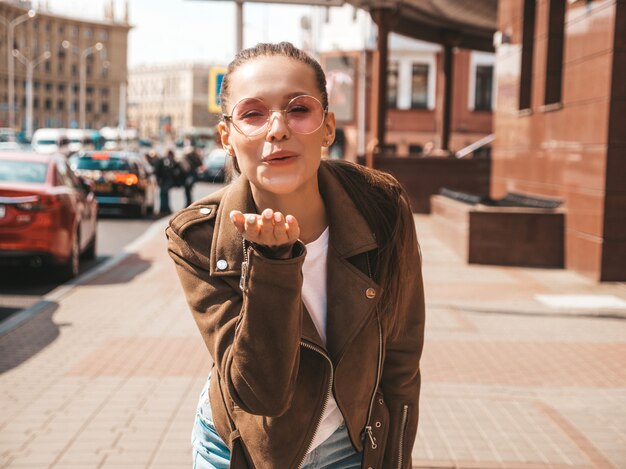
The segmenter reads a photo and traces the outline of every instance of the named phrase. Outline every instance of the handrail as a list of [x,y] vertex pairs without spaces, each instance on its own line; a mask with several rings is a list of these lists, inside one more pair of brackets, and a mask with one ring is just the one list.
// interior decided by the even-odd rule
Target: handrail
[[459,159],[463,158],[480,148],[494,141],[496,137],[495,134],[490,134],[482,138],[461,149],[455,153],[455,157]]

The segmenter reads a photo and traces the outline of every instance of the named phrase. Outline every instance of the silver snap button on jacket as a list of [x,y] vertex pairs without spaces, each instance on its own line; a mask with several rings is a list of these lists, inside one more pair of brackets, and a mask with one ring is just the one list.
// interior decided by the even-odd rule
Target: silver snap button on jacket
[[365,293],[367,298],[371,299],[375,298],[376,294],[376,292],[374,288],[368,288]]
[[205,215],[209,215],[211,213],[211,209],[209,208],[204,207],[199,210],[200,214]]
[[219,270],[223,270],[227,269],[228,265],[227,261],[223,259],[219,259],[221,260],[218,260],[216,265],[218,269]]

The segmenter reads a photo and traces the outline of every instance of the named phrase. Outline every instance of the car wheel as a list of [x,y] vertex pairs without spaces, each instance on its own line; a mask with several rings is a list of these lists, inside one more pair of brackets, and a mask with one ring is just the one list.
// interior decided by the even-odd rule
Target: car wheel
[[66,263],[61,266],[59,270],[59,279],[63,281],[69,280],[77,276],[79,272],[80,246],[79,234],[80,233],[76,232],[73,237],[72,247],[71,248],[70,255]]
[[97,241],[96,232],[94,232],[92,239],[84,252],[82,257],[87,260],[92,260],[96,258],[96,245]]

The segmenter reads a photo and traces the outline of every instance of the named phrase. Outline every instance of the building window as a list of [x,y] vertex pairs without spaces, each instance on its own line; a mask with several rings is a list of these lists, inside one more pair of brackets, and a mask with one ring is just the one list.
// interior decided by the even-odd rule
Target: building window
[[101,96],[104,97],[108,97],[109,93],[109,89],[107,88],[101,88]]
[[428,64],[424,64],[414,63],[412,66],[411,93],[411,109],[426,109],[428,106],[428,82],[429,68]]
[[108,78],[108,67],[102,67],[101,72],[101,78],[105,79]]
[[109,112],[109,108],[108,103],[102,103],[101,106],[101,113],[105,114]]
[[93,36],[93,32],[91,28],[86,28],[85,31],[85,37],[88,38],[92,38]]
[[57,110],[63,110],[64,108],[64,101],[62,100],[58,100],[57,105]]
[[58,89],[59,93],[61,93],[65,91],[65,85],[63,84],[58,84]]
[[93,93],[93,87],[91,86],[87,86],[86,88],[86,92],[88,95],[92,95]]
[[106,31],[101,31],[100,34],[100,40],[104,41],[108,40],[108,32]]
[[44,105],[46,110],[51,110],[52,108],[52,100],[50,99],[45,99],[45,103]]
[[77,37],[78,35],[78,27],[74,25],[71,28],[71,36],[73,37]]
[[72,55],[74,56],[78,56],[78,48],[77,46],[73,46],[72,49]]
[[91,102],[87,102],[86,105],[86,111],[88,112],[92,112],[93,106]]
[[46,82],[45,84],[45,88],[46,92],[50,92],[52,90],[53,86],[51,82]]
[[45,41],[44,46],[44,51],[50,51],[50,45],[49,41]]
[[474,110],[481,111],[492,111],[493,74],[493,66],[489,65],[476,65],[475,88],[475,95]]
[[78,109],[78,103],[75,99],[72,104],[72,109],[73,111],[77,111]]
[[387,89],[387,104],[389,108],[397,108],[398,98],[399,74],[399,63],[396,61],[390,61],[388,66]]
[[535,23],[535,8],[536,0],[524,0],[523,13],[522,42],[521,67],[519,90],[519,110],[531,109],[533,61],[534,45]]
[[62,74],[64,71],[64,64],[63,62],[59,62],[58,65],[58,73]]
[[546,65],[546,74],[544,104],[548,105],[561,102],[564,37],[565,9],[565,1],[549,0],[548,35]]
[[39,99],[35,97],[33,100],[33,105],[34,109],[38,109],[39,107]]
[[73,64],[71,65],[72,75],[74,75],[75,76],[78,72],[77,68],[77,64]]
[[92,71],[92,67],[90,66],[86,66],[86,74],[89,78],[91,75]]
[[38,90],[39,89],[39,85],[40,85],[39,81],[35,80],[33,82],[33,88],[34,90]]
[[45,73],[50,73],[51,69],[51,65],[49,61],[46,61],[44,67]]
[[58,30],[59,34],[63,34],[65,30],[64,29],[64,25],[60,24]]

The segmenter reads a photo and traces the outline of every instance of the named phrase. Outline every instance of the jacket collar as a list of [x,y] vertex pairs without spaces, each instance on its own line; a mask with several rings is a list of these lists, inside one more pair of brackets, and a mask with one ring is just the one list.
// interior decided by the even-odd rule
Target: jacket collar
[[[341,184],[328,167],[331,163],[322,160],[318,173],[318,182],[322,196],[325,202],[330,229],[330,244],[339,257],[346,258],[371,250],[377,247],[375,238],[368,225]],[[242,175],[229,186],[220,203],[216,217],[215,228],[211,249],[211,258],[210,275],[217,276],[240,275],[243,258],[242,237],[229,219],[229,215],[232,210],[238,210],[244,213],[258,213],[253,199],[249,181]]]

